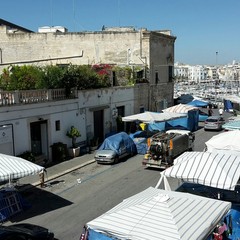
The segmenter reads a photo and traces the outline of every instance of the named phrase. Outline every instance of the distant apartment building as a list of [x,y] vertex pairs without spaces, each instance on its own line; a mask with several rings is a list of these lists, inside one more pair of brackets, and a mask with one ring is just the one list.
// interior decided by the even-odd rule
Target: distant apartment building
[[178,81],[182,81],[187,80],[196,82],[216,80],[225,81],[239,81],[240,79],[240,65],[237,61],[233,61],[231,64],[214,66],[206,65],[199,65],[193,66],[185,64],[175,63],[174,66],[174,72],[175,80]]
[[216,66],[208,66],[206,67],[207,71],[207,79],[211,80],[215,80],[219,79],[219,77],[218,70]]
[[207,79],[207,71],[205,67],[203,66],[198,65],[196,66],[190,66],[189,68],[188,75],[188,79],[193,81],[197,83],[200,82],[202,81],[200,80],[204,80]]
[[176,63],[175,63],[174,67],[175,75],[175,79],[181,81],[186,80],[194,82],[199,82],[202,80],[208,79],[207,78],[207,69],[203,66],[199,65],[193,66],[184,64]]
[[232,64],[225,65],[220,67],[219,68],[218,73],[219,71],[219,79],[225,81],[239,81],[240,79],[240,63],[233,61]]
[[177,63],[174,64],[174,72],[175,80],[177,81],[181,81],[188,80],[188,69],[189,65],[183,64],[177,62]]

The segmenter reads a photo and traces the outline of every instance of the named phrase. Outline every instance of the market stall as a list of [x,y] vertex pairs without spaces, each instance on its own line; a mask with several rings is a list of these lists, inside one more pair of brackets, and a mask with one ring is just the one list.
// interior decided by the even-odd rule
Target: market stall
[[231,203],[207,198],[190,194],[163,190],[150,187],[145,190],[124,200],[119,204],[107,212],[86,224],[85,234],[88,240],[125,239],[140,239],[163,240],[174,240],[178,239],[185,240],[189,239],[193,240],[206,239],[211,233],[215,227],[227,213],[231,207]]

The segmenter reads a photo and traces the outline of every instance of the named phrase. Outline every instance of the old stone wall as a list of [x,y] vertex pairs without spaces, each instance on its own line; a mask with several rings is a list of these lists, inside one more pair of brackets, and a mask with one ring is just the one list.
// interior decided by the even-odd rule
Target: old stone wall
[[70,63],[77,64],[91,64],[106,63],[110,64],[127,65],[129,64],[136,65],[144,63],[139,59],[140,53],[140,32],[128,32],[124,33],[120,32],[91,32],[69,33],[36,33],[14,34],[4,34],[2,31],[1,36],[2,63],[12,63],[26,61],[46,60],[46,62],[36,62],[36,64],[66,64]]

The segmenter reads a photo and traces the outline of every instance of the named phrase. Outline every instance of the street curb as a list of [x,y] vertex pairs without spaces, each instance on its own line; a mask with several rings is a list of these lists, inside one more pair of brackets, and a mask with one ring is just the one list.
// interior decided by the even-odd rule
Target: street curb
[[[59,173],[53,175],[49,177],[48,178],[46,182],[45,180],[45,183],[50,181],[59,177],[67,174],[75,170],[82,168],[95,162],[96,162],[95,159],[91,159],[93,160],[90,160],[86,162],[71,168]],[[24,190],[30,189],[34,187],[36,187],[40,185],[40,182],[38,181],[33,183],[32,183],[26,186],[21,187],[19,190],[20,192],[22,191],[26,191]]]

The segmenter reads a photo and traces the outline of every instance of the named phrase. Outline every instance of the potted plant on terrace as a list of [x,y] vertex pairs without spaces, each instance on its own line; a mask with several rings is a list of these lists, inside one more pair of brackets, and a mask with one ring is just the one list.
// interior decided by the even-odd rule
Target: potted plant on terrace
[[80,132],[76,127],[72,126],[71,127],[69,131],[67,131],[66,135],[70,138],[72,139],[72,145],[70,149],[69,150],[69,154],[71,157],[75,157],[79,156],[80,152],[80,147],[77,146],[76,142],[77,138],[81,136]]

